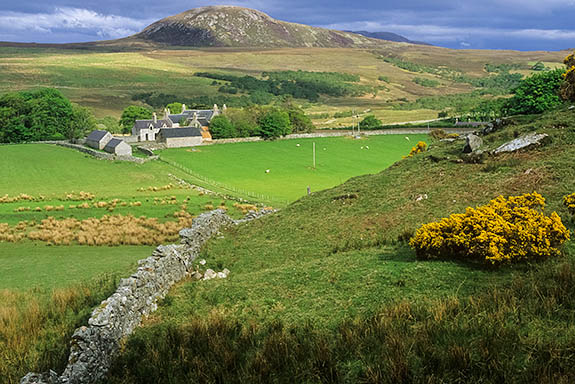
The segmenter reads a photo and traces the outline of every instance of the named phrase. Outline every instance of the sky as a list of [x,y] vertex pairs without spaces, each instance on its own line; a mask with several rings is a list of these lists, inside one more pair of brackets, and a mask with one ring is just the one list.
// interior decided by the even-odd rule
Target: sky
[[154,21],[196,7],[210,5],[236,5],[260,10],[277,19],[322,27],[344,30],[364,30],[374,32],[384,31],[397,33],[408,38],[450,48],[467,49],[559,50],[575,47],[575,0],[430,0],[370,0],[364,1],[330,0],[235,0],[225,3],[190,0],[172,0],[168,2],[141,0],[0,0],[0,41],[51,43],[66,43],[113,39],[128,36],[139,31]]

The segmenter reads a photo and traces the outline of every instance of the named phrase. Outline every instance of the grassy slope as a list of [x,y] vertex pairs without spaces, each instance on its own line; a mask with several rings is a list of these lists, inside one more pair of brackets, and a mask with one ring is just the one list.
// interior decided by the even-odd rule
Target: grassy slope
[[[381,60],[371,50],[353,49],[270,49],[266,50],[240,49],[164,50],[112,53],[34,48],[0,48],[0,67],[2,71],[2,81],[0,91],[34,88],[40,86],[53,86],[60,89],[74,101],[94,109],[98,117],[109,115],[119,116],[122,109],[133,103],[130,98],[135,93],[156,91],[182,96],[215,95],[219,86],[211,86],[211,80],[191,76],[198,71],[221,71],[244,74],[257,75],[264,71],[286,70],[332,71],[359,74],[363,84],[385,86],[389,91],[382,90],[374,97],[370,94],[360,98],[327,98],[309,110],[314,113],[355,109],[364,110],[371,109],[386,123],[433,118],[437,114],[432,111],[389,111],[384,104],[402,98],[413,100],[420,96],[450,94],[470,91],[469,85],[442,81],[442,86],[435,88],[422,87],[412,82],[415,77],[433,77],[426,74],[417,74],[402,70]],[[484,64],[508,62],[526,64],[533,61],[560,62],[565,54],[558,52],[460,51],[433,47],[390,44],[383,53],[403,56],[408,60],[429,65],[444,65],[448,63],[473,76],[485,76]],[[383,75],[391,79],[390,83],[378,82],[378,77]],[[349,121],[344,119],[340,123],[349,125]]]
[[[564,362],[573,361],[572,344],[575,331],[572,321],[574,274],[572,244],[565,249],[568,255],[563,261],[550,261],[536,267],[523,265],[492,271],[451,262],[420,262],[402,245],[395,244],[398,235],[415,230],[419,225],[485,202],[501,194],[510,195],[538,191],[547,198],[549,212],[556,209],[568,224],[572,221],[561,203],[562,195],[575,191],[575,171],[571,165],[575,150],[575,114],[568,110],[509,127],[484,139],[490,149],[522,132],[535,130],[552,135],[553,143],[541,149],[493,158],[486,164],[456,163],[463,142],[439,143],[429,152],[400,162],[379,174],[357,177],[340,186],[305,197],[275,215],[225,232],[224,237],[211,241],[204,254],[210,268],[228,268],[233,272],[227,281],[188,282],[175,289],[145,329],[138,331],[117,368],[115,382],[154,381],[169,369],[175,377],[194,378],[200,371],[204,374],[193,381],[250,379],[255,382],[284,381],[294,373],[303,381],[324,380],[342,382],[446,381],[473,380],[499,382],[520,377],[528,381],[567,382],[574,373]],[[190,357],[204,350],[200,340],[209,340],[213,354],[205,365]],[[382,310],[383,315],[372,320],[361,320]],[[174,343],[159,343],[159,337],[170,337]],[[346,325],[346,319],[360,316],[356,323]],[[353,199],[339,198],[351,192],[359,196]],[[427,200],[415,201],[418,194],[428,194]],[[177,360],[170,346],[179,350]],[[152,356],[166,356],[156,363]],[[272,322],[287,324],[286,330]],[[276,357],[285,363],[273,365]],[[279,343],[287,349],[272,348]],[[544,357],[555,353],[558,358]]]
[[[221,181],[230,186],[270,196],[284,200],[293,201],[306,194],[306,188],[310,185],[312,192],[335,186],[356,175],[377,172],[388,167],[403,156],[408,154],[412,146],[420,140],[428,141],[427,135],[385,135],[356,140],[346,137],[309,139],[217,145],[202,147],[193,151],[186,149],[169,149],[161,152],[162,158],[178,163],[209,179]],[[313,169],[312,156],[314,141],[316,145],[316,169]],[[268,168],[271,173],[264,173]]]

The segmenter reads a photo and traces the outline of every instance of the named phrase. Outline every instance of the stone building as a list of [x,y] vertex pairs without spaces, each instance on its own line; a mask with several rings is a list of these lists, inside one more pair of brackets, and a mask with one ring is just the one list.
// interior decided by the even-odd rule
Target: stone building
[[112,138],[107,144],[104,148],[105,151],[119,156],[132,156],[132,147],[121,139]]
[[153,114],[153,119],[149,120],[136,120],[134,125],[132,129],[132,135],[137,137],[139,141],[156,141],[156,136],[161,129],[166,128],[172,128],[174,123],[168,118],[158,119],[156,113]]
[[94,130],[87,136],[86,141],[86,145],[92,148],[102,150],[108,143],[113,137],[109,131],[103,130]]
[[174,148],[195,146],[202,144],[203,140],[202,132],[201,128],[189,127],[185,127],[181,128],[166,128],[160,130],[157,136],[157,141],[166,145],[167,148]]
[[[211,141],[212,139],[209,129],[209,125],[212,118],[219,115],[228,109],[225,104],[221,111],[215,103],[212,110],[196,110],[188,109],[183,103],[181,112],[173,115],[169,109],[164,109],[164,115],[162,119],[158,119],[155,113],[153,120],[136,120],[132,130],[132,135],[136,137],[138,141],[155,141],[167,144],[168,142],[177,147],[186,146],[198,145],[205,141]],[[187,130],[179,132],[166,131],[165,135],[160,138],[160,131],[167,129],[181,129],[184,128],[195,128],[196,130]],[[192,134],[186,141],[185,134]],[[197,131],[199,129],[200,137],[198,138]],[[185,145],[182,143],[190,143]]]

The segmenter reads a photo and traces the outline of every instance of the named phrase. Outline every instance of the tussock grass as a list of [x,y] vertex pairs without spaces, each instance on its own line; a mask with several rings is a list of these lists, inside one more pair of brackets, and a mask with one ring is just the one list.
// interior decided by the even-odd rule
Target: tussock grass
[[571,259],[553,263],[547,263],[515,278],[508,287],[495,288],[473,297],[463,298],[452,297],[415,303],[400,299],[395,303],[385,306],[372,315],[345,319],[332,328],[326,329],[311,323],[288,325],[279,320],[256,323],[244,322],[215,311],[201,318],[191,318],[181,325],[170,322],[152,325],[138,331],[129,339],[124,352],[112,371],[110,383],[170,383],[179,382],[202,383],[221,382],[280,383],[303,382],[353,383],[399,383],[515,382],[568,383],[575,379],[573,344],[575,340],[575,261]]
[[117,278],[113,276],[105,276],[98,279],[67,287],[50,290],[34,290],[28,291],[0,290],[0,350],[0,382],[8,384],[19,383],[20,377],[30,371],[45,371],[49,369],[62,370],[67,362],[69,347],[69,341],[74,329],[86,322],[91,312],[91,308],[107,297],[114,291],[117,284]]

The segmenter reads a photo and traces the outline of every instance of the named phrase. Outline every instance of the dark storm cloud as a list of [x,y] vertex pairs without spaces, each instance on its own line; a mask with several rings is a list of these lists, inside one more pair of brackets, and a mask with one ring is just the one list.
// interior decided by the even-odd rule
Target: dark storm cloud
[[[433,1],[411,0],[398,1],[300,0],[233,0],[227,4],[259,9],[278,19],[318,26],[350,30],[389,31],[401,34],[413,40],[421,40],[443,46],[455,48],[545,49],[553,50],[575,47],[575,29],[572,22],[575,16],[575,0],[500,0],[466,1],[444,0]],[[195,7],[216,4],[211,1],[192,1],[174,0],[167,2],[140,0],[115,1],[109,0],[29,0],[25,2],[0,4],[0,40],[48,42],[71,42],[115,38],[128,35],[140,30],[153,21]]]

